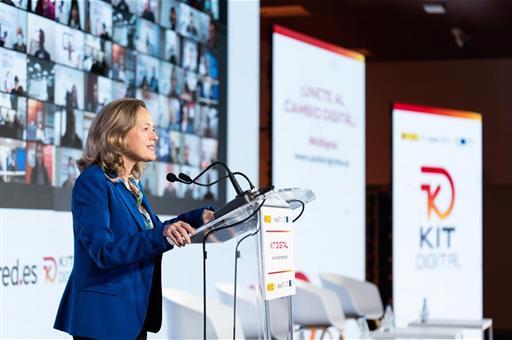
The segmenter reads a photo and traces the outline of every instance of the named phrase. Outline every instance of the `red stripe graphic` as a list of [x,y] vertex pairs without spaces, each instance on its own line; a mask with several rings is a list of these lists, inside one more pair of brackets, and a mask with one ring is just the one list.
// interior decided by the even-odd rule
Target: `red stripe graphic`
[[303,42],[308,43],[317,47],[334,52],[358,61],[364,62],[365,58],[364,55],[351,50],[346,49],[335,45],[303,34],[283,27],[275,24],[273,28],[275,33],[281,34],[289,37]]
[[284,270],[282,271],[268,272],[268,275],[283,273],[290,272],[293,270]]
[[468,111],[459,110],[443,108],[426,106],[396,102],[393,105],[393,109],[395,109],[420,113],[429,114],[442,115],[454,117],[465,118],[478,120],[482,120],[482,117],[480,113]]

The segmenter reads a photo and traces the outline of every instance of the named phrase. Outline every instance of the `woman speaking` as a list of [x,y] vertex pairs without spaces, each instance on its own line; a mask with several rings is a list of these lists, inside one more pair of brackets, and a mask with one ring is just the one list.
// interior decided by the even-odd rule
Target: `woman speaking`
[[195,228],[213,219],[213,212],[206,209],[199,209],[180,215],[176,218],[162,223],[150,207],[139,179],[142,171],[143,163],[155,160],[155,146],[158,139],[153,126],[152,118],[143,101],[135,99],[125,98],[108,103],[96,116],[90,129],[83,157],[78,163],[81,173],[74,186],[72,196],[72,208],[74,239],[74,264],[58,310],[54,327],[72,335],[74,339],[146,339],[147,331],[158,332],[161,326],[162,312],[161,277],[161,255],[175,246],[182,247],[191,242],[190,237]]

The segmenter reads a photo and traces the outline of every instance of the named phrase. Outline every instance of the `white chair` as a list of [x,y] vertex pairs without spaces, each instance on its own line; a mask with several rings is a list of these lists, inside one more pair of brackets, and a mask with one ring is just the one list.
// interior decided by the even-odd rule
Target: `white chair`
[[[243,286],[237,286],[237,319],[241,322],[245,338],[250,339],[259,339],[263,338],[263,326],[260,318],[257,300],[257,295],[255,290],[251,288]],[[270,316],[272,337],[275,339],[287,339],[288,328],[285,322],[287,319],[287,311],[286,306],[281,299],[270,300]],[[227,283],[217,283],[216,287],[220,297],[221,302],[231,307],[233,306],[233,301],[234,285]]]
[[293,314],[294,322],[305,329],[321,329],[322,331],[320,339],[323,339],[331,327],[334,327],[342,338],[344,328],[345,318],[342,306],[336,293],[324,288],[315,286],[308,282],[300,280],[296,280],[296,294],[293,298]]
[[[203,304],[202,297],[198,296],[179,290],[164,288],[162,293],[164,306],[168,328],[168,339],[203,339]],[[207,300],[207,339],[232,339],[232,319],[233,311],[230,307],[215,301]],[[245,339],[239,322],[237,322],[236,329],[237,339]]]
[[369,320],[378,320],[383,316],[384,310],[380,294],[376,285],[370,282],[357,280],[331,273],[320,273],[319,276],[323,286],[335,292],[338,296],[340,300],[346,317],[351,318],[365,317]]

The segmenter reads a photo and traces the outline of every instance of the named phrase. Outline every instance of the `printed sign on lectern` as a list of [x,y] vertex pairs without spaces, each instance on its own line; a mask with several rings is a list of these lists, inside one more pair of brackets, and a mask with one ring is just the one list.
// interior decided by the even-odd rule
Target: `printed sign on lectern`
[[264,284],[264,300],[270,300],[287,296],[294,295],[296,290],[295,285],[295,274],[292,219],[292,210],[288,208],[274,207],[263,206],[261,210],[261,230],[263,258]]

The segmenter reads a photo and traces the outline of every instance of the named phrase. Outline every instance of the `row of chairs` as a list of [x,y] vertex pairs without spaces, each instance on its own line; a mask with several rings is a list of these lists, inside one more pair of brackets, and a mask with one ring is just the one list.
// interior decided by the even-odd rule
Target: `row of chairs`
[[[383,307],[381,297],[377,287],[373,283],[357,280],[331,273],[323,273],[319,275],[322,286],[317,286],[311,283],[305,275],[298,273],[296,283],[296,294],[293,298],[293,322],[302,330],[310,330],[313,339],[317,330],[321,331],[321,340],[333,327],[342,339],[347,319],[356,319],[363,317],[369,320],[378,321],[383,315]],[[168,336],[173,339],[197,339],[203,337],[202,320],[202,298],[191,294],[171,289],[164,289],[164,306],[167,316]],[[233,327],[232,320],[233,284],[219,283],[216,287],[222,303],[208,300],[207,339],[227,339],[232,337]],[[260,325],[256,291],[248,287],[237,287],[237,318],[236,333],[238,339],[258,339],[263,337],[262,329]],[[287,309],[282,299],[270,300],[271,320],[286,320]],[[276,339],[286,339],[288,331],[287,324],[272,321],[272,336]]]

